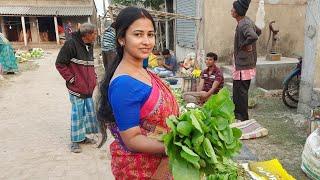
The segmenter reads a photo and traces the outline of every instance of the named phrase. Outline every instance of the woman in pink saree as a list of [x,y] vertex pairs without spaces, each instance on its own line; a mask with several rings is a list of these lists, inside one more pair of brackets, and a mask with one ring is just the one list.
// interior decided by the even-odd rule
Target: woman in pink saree
[[[155,29],[154,22],[150,14],[144,9],[132,7],[128,7],[121,11],[116,20],[117,49],[118,57],[110,72],[106,72],[105,78],[101,85],[101,100],[98,113],[98,116],[103,134],[107,126],[110,130],[115,138],[114,142],[110,146],[110,150],[112,157],[111,165],[113,173],[116,179],[151,179],[158,175],[161,168],[166,157],[164,144],[158,140],[169,130],[166,124],[166,118],[172,115],[178,116],[178,105],[168,86],[163,83],[160,78],[143,68],[142,64],[144,59],[150,54],[155,44]],[[162,179],[171,179],[169,171],[162,171]]]

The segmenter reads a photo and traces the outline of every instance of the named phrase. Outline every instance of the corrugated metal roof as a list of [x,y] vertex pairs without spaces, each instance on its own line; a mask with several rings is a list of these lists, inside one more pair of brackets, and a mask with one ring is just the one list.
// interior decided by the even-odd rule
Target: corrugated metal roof
[[[177,43],[179,46],[191,48],[195,48],[196,44],[196,24],[194,20],[178,19],[177,19],[176,23],[176,27]],[[196,0],[177,0],[176,3],[177,9],[177,13],[180,14],[188,16],[196,16]]]
[[62,16],[91,16],[93,13],[93,7],[84,6],[80,7],[69,6],[67,7],[40,7],[32,6],[28,7],[24,6],[0,6],[0,15],[19,15],[40,16],[55,16],[53,15]]

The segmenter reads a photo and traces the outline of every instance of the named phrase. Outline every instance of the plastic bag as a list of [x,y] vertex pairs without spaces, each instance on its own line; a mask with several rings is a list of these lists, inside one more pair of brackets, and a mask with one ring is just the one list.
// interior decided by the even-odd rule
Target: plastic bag
[[258,12],[257,10],[256,19],[255,25],[260,29],[263,29],[265,26],[265,13],[264,4],[264,0],[260,0],[259,3]]
[[311,135],[307,138],[302,155],[302,162],[301,167],[302,169],[307,175],[308,176],[313,179],[316,180],[320,179],[320,128],[318,128],[313,133],[309,134]]
[[270,180],[295,180],[282,166],[280,162],[276,159],[273,159],[273,160],[261,162],[249,162],[249,170],[253,172],[259,176],[263,179]]

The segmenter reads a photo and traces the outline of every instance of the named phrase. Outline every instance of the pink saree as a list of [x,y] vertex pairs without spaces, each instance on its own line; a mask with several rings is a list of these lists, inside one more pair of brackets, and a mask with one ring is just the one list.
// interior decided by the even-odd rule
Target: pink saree
[[[154,74],[149,72],[152,79],[152,88],[150,96],[141,109],[140,114],[140,127],[142,134],[148,137],[157,139],[167,132],[169,130],[167,126],[165,121],[168,116],[173,115],[177,116],[179,112],[179,108],[177,103],[175,99],[168,86],[163,83],[159,77]],[[125,146],[120,137],[118,128],[114,126],[110,128],[110,129],[116,140],[110,145],[110,150],[112,159],[111,163],[112,171],[116,179],[151,179],[154,175],[161,161],[164,157],[158,155],[142,153],[138,153],[130,152]]]

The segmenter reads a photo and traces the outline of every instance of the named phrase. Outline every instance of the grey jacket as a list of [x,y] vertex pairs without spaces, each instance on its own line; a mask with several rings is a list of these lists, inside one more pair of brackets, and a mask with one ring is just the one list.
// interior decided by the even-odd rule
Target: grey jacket
[[[251,69],[255,67],[256,67],[257,58],[256,45],[256,41],[258,40],[258,36],[261,34],[261,30],[257,27],[255,26],[254,22],[247,17],[245,17],[241,20],[240,20],[237,26],[235,34],[234,47],[234,52],[235,66],[236,70],[242,70]],[[246,48],[251,45],[252,45],[252,51],[248,51]]]

